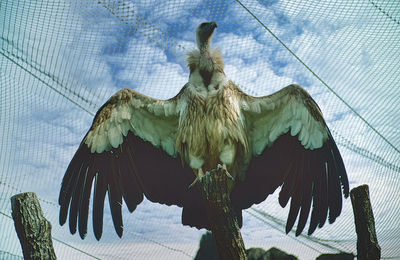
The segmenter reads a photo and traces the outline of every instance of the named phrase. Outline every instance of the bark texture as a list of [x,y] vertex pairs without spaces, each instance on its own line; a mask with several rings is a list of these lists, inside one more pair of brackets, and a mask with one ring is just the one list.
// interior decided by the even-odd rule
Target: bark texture
[[381,249],[378,243],[375,228],[374,216],[373,213],[369,196],[369,190],[368,185],[362,185],[351,190],[350,194],[353,208],[357,237],[357,258],[360,259],[371,260],[380,259],[381,253]]
[[203,197],[207,202],[206,208],[213,235],[216,241],[219,257],[220,259],[239,260],[245,260],[247,258],[243,241],[240,231],[234,208],[232,206],[229,193],[230,187],[232,187],[232,180],[227,171],[220,167],[209,172],[202,178],[200,183]]
[[36,194],[32,192],[16,194],[15,196],[11,197],[12,217],[13,217],[16,231],[21,244],[24,257],[24,259],[34,260],[45,259],[56,259],[56,258],[51,237],[51,223],[44,217]]

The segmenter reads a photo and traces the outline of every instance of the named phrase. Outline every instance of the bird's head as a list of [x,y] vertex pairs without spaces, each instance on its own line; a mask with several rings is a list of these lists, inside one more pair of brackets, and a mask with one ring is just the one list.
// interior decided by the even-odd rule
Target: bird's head
[[205,50],[209,49],[212,36],[214,31],[217,26],[217,23],[215,22],[203,22],[197,27],[196,32],[196,39],[197,45],[200,50]]

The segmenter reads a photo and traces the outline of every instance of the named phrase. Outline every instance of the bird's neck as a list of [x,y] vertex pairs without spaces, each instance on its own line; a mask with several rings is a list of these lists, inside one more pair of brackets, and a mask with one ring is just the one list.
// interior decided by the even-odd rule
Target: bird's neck
[[197,46],[200,52],[200,55],[207,57],[209,57],[211,52],[211,37],[204,41],[201,41],[197,40]]
[[210,47],[205,45],[206,46],[199,46],[199,48],[188,53],[188,59],[187,57],[188,66],[190,69],[190,81],[194,84],[203,84],[207,88],[210,84],[214,87],[219,84],[219,81],[224,81],[225,75],[223,70],[224,68],[223,60],[221,54],[218,50],[211,50]]
[[198,68],[206,73],[213,73],[215,68],[216,61],[214,56],[214,52],[211,48],[210,39],[209,40],[202,42],[198,44],[199,53]]

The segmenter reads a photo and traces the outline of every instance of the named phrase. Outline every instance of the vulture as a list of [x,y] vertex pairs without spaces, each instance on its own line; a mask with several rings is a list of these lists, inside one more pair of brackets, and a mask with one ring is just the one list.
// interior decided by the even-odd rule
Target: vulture
[[182,224],[193,227],[210,229],[204,200],[197,184],[206,173],[218,167],[223,167],[234,179],[230,192],[231,203],[235,210],[240,228],[242,224],[242,210],[262,202],[280,186],[279,203],[284,208],[290,199],[290,206],[286,226],[286,233],[290,232],[298,218],[296,236],[302,232],[310,215],[308,234],[312,234],[317,227],[322,227],[327,219],[332,224],[342,211],[342,193],[347,198],[349,194],[349,184],[343,160],[318,106],[305,89],[294,83],[271,95],[255,97],[246,94],[225,75],[223,59],[219,50],[211,49],[211,39],[217,24],[213,22],[203,22],[196,29],[197,49],[188,52],[187,63],[190,73],[189,80],[175,97],[165,100],[148,97],[131,89],[122,89],[110,98],[98,111],[89,130],[80,144],[67,169],[62,181],[59,197],[60,212],[59,221],[62,226],[69,216],[69,228],[72,235],[78,230],[82,239],[86,236],[90,196],[93,187],[93,230],[97,241],[102,237],[104,202],[107,194],[114,226],[119,238],[123,233],[123,223],[121,209],[123,202],[132,213],[145,198],[153,202],[182,207]]

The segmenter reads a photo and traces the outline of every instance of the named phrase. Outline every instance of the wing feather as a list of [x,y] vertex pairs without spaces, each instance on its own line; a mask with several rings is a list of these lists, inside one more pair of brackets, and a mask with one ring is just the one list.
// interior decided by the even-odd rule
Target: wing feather
[[349,184],[348,179],[343,161],[337,146],[332,137],[329,133],[330,139],[330,144],[331,150],[333,154],[335,165],[337,167],[337,171],[340,179],[340,184],[341,182],[343,192],[346,198],[347,197],[349,196]]
[[[122,195],[118,179],[119,175],[116,169],[115,165],[111,165],[110,170],[111,170],[109,174],[108,175],[108,183],[107,188],[110,208],[114,227],[119,237],[122,237],[123,229],[123,225],[121,208],[122,204]],[[115,164],[115,160],[110,160],[111,164]]]
[[329,215],[328,220],[329,218],[329,223],[333,223],[338,215],[339,215],[342,207],[342,197],[340,184],[340,180],[336,159],[332,150],[332,148],[330,151],[331,155],[327,164],[328,166],[328,193]]
[[98,172],[95,177],[94,188],[93,211],[93,216],[92,214],[93,222],[93,228],[96,239],[98,240],[101,238],[103,229],[103,224],[104,202],[107,189],[106,176],[104,173],[100,174]]
[[249,145],[253,157],[248,166],[244,182],[238,182],[232,192],[231,197],[235,207],[246,208],[255,203],[259,203],[280,186],[279,200],[280,206],[285,207],[290,200],[290,208],[287,221],[286,232],[291,230],[298,218],[296,235],[300,235],[304,228],[312,208],[309,230],[309,234],[313,233],[317,226],[322,227],[327,219],[329,210],[329,222],[332,223],[340,214],[342,207],[342,191],[347,198],[349,187],[347,176],[342,158],[325,122],[318,106],[306,91],[298,85],[291,85],[279,91],[266,97],[252,97],[245,94],[237,87],[240,98],[242,115],[248,137]]
[[304,174],[303,176],[305,177],[303,182],[304,184],[302,187],[302,193],[301,210],[296,232],[296,236],[300,235],[304,228],[307,221],[311,205],[312,197],[312,187],[313,183],[312,180],[313,176],[311,172],[310,166],[315,159],[314,158],[314,153],[312,152],[305,155],[309,157],[304,159]]
[[[322,202],[323,192],[322,194],[323,187],[322,182],[323,178],[320,178],[321,175],[325,174],[325,163],[319,163],[317,164],[316,164],[312,171],[313,172],[313,176],[315,181],[313,183],[313,205],[310,222],[308,233],[308,235],[312,234],[314,232],[318,225],[320,221],[320,217],[322,209]],[[315,156],[319,157],[319,153]],[[316,160],[319,161],[319,158]]]
[[114,227],[119,237],[123,235],[123,223],[121,209],[123,199],[130,212],[134,211],[145,195],[150,201],[171,205],[183,206],[189,203],[187,187],[192,182],[194,177],[191,170],[188,166],[183,166],[174,148],[179,119],[179,111],[177,111],[177,103],[182,92],[172,99],[163,101],[150,98],[128,89],[124,89],[118,92],[105,103],[96,114],[91,127],[79,147],[68,167],[62,182],[59,199],[60,209],[60,224],[65,224],[69,211],[69,225],[71,233],[75,233],[78,225],[80,237],[84,238],[87,232],[87,222],[91,189],[94,185],[93,208],[93,228],[96,239],[100,239],[102,235],[104,204],[106,193],[109,201]]
[[74,178],[76,177],[76,172],[79,172],[82,165],[81,161],[77,159],[84,151],[80,150],[75,153],[75,154],[71,162],[68,167],[63,179],[62,186],[60,191],[59,200],[59,204],[62,205],[66,205],[67,207],[63,208],[67,211],[63,211],[63,214],[60,214],[60,218],[60,222],[65,222],[67,215],[68,208],[71,198],[73,192],[77,181],[78,181],[78,178]]
[[130,158],[130,152],[129,147],[126,143],[121,144],[121,149],[118,149],[120,158],[118,163],[120,176],[119,181],[121,189],[122,194],[129,211],[132,212],[136,209],[137,205],[143,201],[143,194],[142,190],[139,185],[136,175],[132,160]]
[[87,226],[89,207],[89,202],[90,194],[95,173],[93,162],[92,162],[89,167],[85,181],[84,188],[82,195],[80,208],[79,211],[78,221],[79,233],[82,239],[84,238],[86,233],[87,233]]
[[322,181],[320,183],[321,187],[318,195],[320,199],[320,204],[318,226],[320,228],[324,226],[327,217],[328,209],[328,195],[329,197],[328,188],[328,176],[327,169],[328,167],[326,162],[325,161],[323,172],[319,173],[321,174],[317,176],[316,177]]
[[[83,189],[85,185],[86,174],[88,169],[85,165],[82,164],[82,165],[79,169],[76,180],[75,184],[72,188],[72,194],[70,209],[70,220],[69,225],[71,233],[74,234],[76,231],[77,222],[78,214],[78,209],[80,208],[82,199]],[[90,160],[89,163],[91,163]]]
[[304,168],[302,167],[304,162],[304,153],[303,156],[297,161],[296,170],[296,174],[290,177],[289,179],[294,180],[293,183],[293,188],[291,192],[290,191],[291,201],[290,208],[286,226],[286,233],[288,233],[292,228],[298,215],[300,207],[301,207],[302,193],[303,181]]

